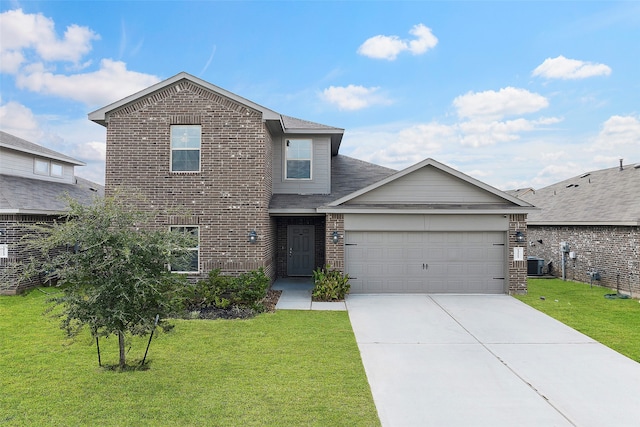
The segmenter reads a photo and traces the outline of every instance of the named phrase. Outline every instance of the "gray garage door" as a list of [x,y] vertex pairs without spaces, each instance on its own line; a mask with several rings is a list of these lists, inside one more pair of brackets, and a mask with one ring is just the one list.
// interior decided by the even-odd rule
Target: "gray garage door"
[[346,231],[345,236],[345,269],[351,278],[351,293],[490,293],[494,294],[505,293],[505,232],[436,232]]

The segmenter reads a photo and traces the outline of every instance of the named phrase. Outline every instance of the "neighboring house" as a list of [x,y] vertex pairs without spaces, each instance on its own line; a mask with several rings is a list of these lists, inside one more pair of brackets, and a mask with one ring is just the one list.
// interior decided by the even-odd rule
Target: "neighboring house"
[[84,166],[84,163],[65,155],[6,133],[0,130],[0,294],[15,294],[27,288],[42,284],[39,278],[24,280],[19,277],[20,271],[18,265],[36,254],[26,251],[19,241],[29,231],[23,226],[43,222],[51,222],[60,216],[67,207],[62,197],[66,194],[83,203],[90,203],[95,195],[103,195],[103,187],[97,184],[75,176],[75,166]]
[[344,130],[286,116],[188,74],[182,73],[89,114],[89,119],[106,127],[106,194],[111,194],[118,188],[143,195],[149,205],[171,208],[173,213],[157,218],[156,225],[195,235],[200,239],[190,262],[170,267],[198,279],[214,268],[230,275],[262,267],[270,278],[311,275],[314,268],[328,264],[351,275],[351,292],[441,292],[526,293],[526,245],[515,238],[526,236],[526,217],[531,205],[430,159],[399,172],[338,154]]
[[568,249],[565,253],[565,278],[590,283],[593,277],[588,273],[597,272],[600,278],[596,283],[640,297],[640,164],[621,166],[588,172],[521,196],[525,200],[542,209],[529,215],[528,227],[529,255],[542,259],[545,271],[562,278],[562,258],[561,242],[568,242]]

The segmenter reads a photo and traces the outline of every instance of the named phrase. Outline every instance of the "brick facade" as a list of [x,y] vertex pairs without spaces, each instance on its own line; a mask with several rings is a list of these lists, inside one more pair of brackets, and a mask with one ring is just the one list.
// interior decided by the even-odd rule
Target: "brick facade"
[[[345,233],[344,228],[344,214],[328,213],[326,220],[326,243],[325,247],[326,259],[326,263],[335,269],[344,272],[345,265],[344,262],[344,237]],[[337,244],[332,242],[332,234],[335,230],[339,233],[340,238]]]
[[567,254],[565,265],[565,274],[567,279],[589,283],[591,279],[588,273],[595,270],[600,273],[601,280],[593,283],[615,289],[619,289],[624,293],[631,293],[636,297],[640,296],[640,227],[620,226],[542,226],[530,225],[528,238],[529,246],[529,255],[544,259],[546,273],[548,262],[552,264],[550,274],[562,278],[562,254],[559,246],[560,242],[567,242],[570,246],[570,251],[575,253],[575,259],[570,259]]
[[[263,267],[269,277],[275,278],[275,223],[269,216],[268,207],[272,189],[272,141],[262,119],[261,113],[187,81],[183,80],[109,113],[107,131],[106,176],[106,194],[112,196],[117,189],[143,197],[144,203],[172,213],[157,218],[155,226],[185,225],[198,226],[200,231],[200,274],[191,277],[204,277],[211,269],[218,268],[225,274],[235,274]],[[170,126],[177,124],[201,124],[200,172],[170,172]],[[248,243],[248,233],[254,229],[258,235],[257,244]]]
[[0,244],[8,244],[8,258],[0,258],[0,294],[9,295],[17,294],[34,287],[43,285],[43,278],[39,276],[26,279],[20,277],[24,270],[21,264],[29,262],[30,258],[39,259],[42,257],[37,250],[27,248],[25,244],[20,240],[25,236],[31,233],[29,226],[39,223],[52,223],[56,217],[52,216],[38,215],[0,215],[0,229],[4,231],[0,237]]
[[[511,214],[509,218],[508,247],[508,252],[509,294],[527,294],[527,250],[527,214]],[[514,261],[514,252],[516,247],[523,248],[523,261]],[[524,242],[517,242],[516,234],[519,230],[524,236]]]

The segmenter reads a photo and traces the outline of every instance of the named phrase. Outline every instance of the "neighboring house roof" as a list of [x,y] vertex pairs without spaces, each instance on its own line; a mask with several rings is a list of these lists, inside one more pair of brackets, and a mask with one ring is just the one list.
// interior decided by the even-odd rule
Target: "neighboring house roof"
[[532,187],[527,187],[527,188],[512,190],[510,190],[504,191],[508,194],[512,196],[520,198],[524,195],[530,192],[534,192],[535,191]]
[[63,154],[39,145],[20,138],[0,130],[0,147],[3,147],[23,152],[64,162],[75,165],[82,166],[86,165],[85,163]]
[[333,155],[337,155],[344,131],[343,129],[328,126],[283,115],[235,94],[185,72],[182,72],[172,77],[97,110],[88,115],[89,119],[102,125],[106,126],[110,112],[124,107],[141,99],[149,96],[181,81],[186,80],[205,89],[227,98],[235,102],[260,112],[270,131],[288,134],[330,134]]
[[63,212],[69,207],[62,196],[67,194],[72,198],[83,204],[90,204],[95,196],[104,196],[104,187],[79,177],[75,178],[76,184],[61,183],[8,175],[0,175],[0,214],[54,214]]
[[531,213],[528,218],[528,224],[533,225],[621,225],[636,226],[640,225],[640,164],[636,164],[588,172],[529,193],[523,195],[521,198],[542,209]]
[[397,212],[464,213],[489,213],[501,210],[508,212],[527,213],[535,208],[530,204],[486,184],[432,159],[428,158],[414,165],[393,174],[329,203],[318,211],[324,212],[337,211],[387,210]]
[[300,195],[296,194],[274,194],[271,199],[270,206],[270,214],[297,212],[301,213],[306,210],[310,213],[315,213],[317,208],[369,185],[379,181],[396,172],[395,170],[353,158],[343,155],[332,156],[331,169],[331,194]]

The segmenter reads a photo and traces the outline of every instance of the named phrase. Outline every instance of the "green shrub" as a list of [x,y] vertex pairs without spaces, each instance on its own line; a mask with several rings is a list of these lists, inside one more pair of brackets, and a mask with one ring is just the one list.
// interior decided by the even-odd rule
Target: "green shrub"
[[338,270],[332,269],[330,265],[326,265],[325,267],[319,267],[313,271],[314,287],[312,293],[313,300],[324,301],[328,301],[343,300],[350,290],[349,277]]
[[270,283],[262,268],[238,275],[237,277],[221,275],[219,269],[211,270],[207,279],[200,280],[195,284],[188,287],[186,291],[186,305],[188,310],[194,310],[211,308],[228,309],[236,307],[243,308],[249,308],[259,312],[264,310],[263,301]]

